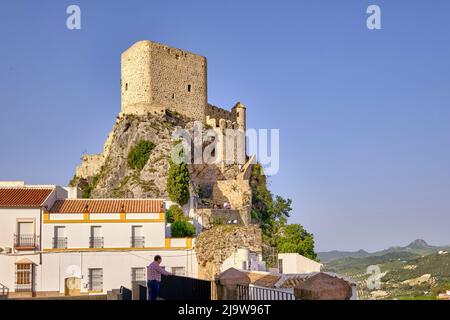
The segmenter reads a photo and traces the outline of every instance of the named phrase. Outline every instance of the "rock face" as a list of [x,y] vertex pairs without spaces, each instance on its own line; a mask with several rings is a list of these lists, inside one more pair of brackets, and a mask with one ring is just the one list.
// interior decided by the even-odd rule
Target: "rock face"
[[225,260],[239,248],[245,248],[257,253],[261,253],[262,249],[262,238],[260,228],[256,226],[221,225],[219,225],[209,230],[202,232],[197,239],[195,246],[195,250],[199,266],[198,270],[199,274],[199,278],[213,280],[216,275],[220,274],[220,267]]
[[[70,184],[84,190],[84,197],[93,198],[168,198],[166,185],[169,167],[169,161],[173,147],[172,134],[177,129],[183,129],[193,133],[194,122],[178,114],[165,113],[167,114],[121,115],[117,120],[105,143],[102,154],[83,156],[83,163],[77,168],[75,177]],[[248,214],[251,202],[251,192],[249,181],[242,176],[246,169],[234,164],[224,165],[204,164],[192,164],[188,166],[191,180],[191,194],[195,195],[201,188],[202,198],[210,199],[209,204],[213,203],[220,204],[230,202],[234,209],[241,210],[244,222],[248,220]],[[128,163],[128,157],[130,150],[143,140],[151,141],[155,146],[146,164],[142,170],[132,169]],[[204,141],[203,147],[207,146]]]
[[[118,119],[106,143],[103,154],[96,158],[96,162],[92,164],[95,170],[86,169],[92,165],[86,161],[78,168],[83,167],[85,172],[89,172],[92,176],[75,177],[72,184],[86,190],[87,184],[91,189],[89,196],[93,198],[167,198],[166,182],[169,165],[169,159],[172,146],[171,136],[174,129],[188,126],[182,118],[166,115],[147,115],[143,116],[125,115]],[[148,140],[155,144],[155,148],[151,152],[149,160],[141,171],[130,168],[128,161],[128,155],[131,149],[142,140]],[[99,167],[98,158],[103,159],[103,163]]]

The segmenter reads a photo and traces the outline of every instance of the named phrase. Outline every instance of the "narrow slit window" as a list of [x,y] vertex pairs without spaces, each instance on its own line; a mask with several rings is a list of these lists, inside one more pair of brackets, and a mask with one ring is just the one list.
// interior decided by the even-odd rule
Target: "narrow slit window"
[[188,88],[188,92],[191,92],[191,85],[189,83]]

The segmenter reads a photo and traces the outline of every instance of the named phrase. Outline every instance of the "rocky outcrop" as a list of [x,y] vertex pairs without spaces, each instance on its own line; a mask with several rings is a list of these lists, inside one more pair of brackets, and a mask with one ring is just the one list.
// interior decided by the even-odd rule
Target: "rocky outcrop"
[[261,253],[262,249],[262,240],[261,229],[257,226],[219,225],[209,230],[202,232],[196,241],[195,248],[199,265],[198,272],[200,278],[212,280],[216,275],[220,274],[220,268],[223,262],[235,252],[238,248],[246,248],[253,252]]
[[[183,128],[188,126],[184,118],[167,115],[144,115],[144,116],[126,115],[119,118],[114,126],[102,155],[104,159],[98,171],[84,170],[90,172],[93,176],[75,177],[71,184],[85,190],[88,185],[92,190],[87,194],[92,198],[167,198],[166,184],[169,165],[169,159],[172,146],[171,134],[178,127]],[[141,171],[129,167],[128,160],[128,155],[131,149],[142,140],[148,140],[155,144],[148,161]],[[80,166],[89,167],[89,163],[85,162]],[[93,165],[98,167],[98,162]]]
[[[75,177],[70,184],[84,190],[84,197],[95,198],[168,198],[166,186],[169,167],[169,160],[173,146],[172,135],[175,129],[185,129],[193,133],[194,122],[178,114],[167,113],[165,114],[130,115],[119,116],[106,142],[101,154],[83,156],[81,165],[77,168]],[[242,209],[244,202],[249,203],[251,195],[248,191],[249,187],[248,181],[238,177],[243,174],[241,168],[235,164],[230,165],[192,164],[189,167],[193,193],[198,188],[203,189],[206,197],[212,197],[216,202],[223,203],[227,201],[235,204],[235,208]],[[146,164],[143,169],[139,171],[130,167],[128,163],[128,156],[131,149],[142,140],[148,140],[155,145]],[[212,195],[215,186],[221,186],[219,193]],[[205,147],[209,142],[204,142]],[[241,199],[245,195],[245,200]]]

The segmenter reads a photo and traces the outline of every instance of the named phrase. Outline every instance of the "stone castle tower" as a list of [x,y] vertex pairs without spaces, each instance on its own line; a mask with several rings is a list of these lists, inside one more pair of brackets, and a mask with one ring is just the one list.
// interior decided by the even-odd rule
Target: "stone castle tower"
[[121,70],[122,74],[121,83],[122,110],[123,114],[160,114],[168,110],[177,112],[195,120],[201,121],[205,120],[205,111],[207,103],[207,83],[206,58],[201,56],[149,41],[141,41],[136,43],[123,53],[121,59]]
[[246,109],[241,103],[237,103],[230,111],[208,104],[207,91],[207,61],[205,57],[161,44],[150,41],[138,41],[123,53],[121,59],[121,95],[122,103],[121,114],[163,114],[167,111],[177,112],[193,120],[204,122],[213,127],[235,128],[246,129]]
[[[121,110],[118,119],[122,116],[132,114],[136,115],[159,114],[164,114],[168,111],[180,114],[192,120],[201,122],[224,133],[228,129],[240,129],[234,140],[234,158],[232,162],[246,163],[246,141],[245,137],[246,123],[246,107],[239,102],[229,111],[209,104],[207,97],[207,61],[205,57],[179,49],[150,41],[144,40],[135,43],[121,55]],[[113,137],[111,132],[105,143],[102,154],[87,155],[83,156],[81,165],[77,167],[76,176],[83,178],[92,177],[99,172],[109,153]],[[227,154],[227,146],[222,146],[221,152],[224,159]]]

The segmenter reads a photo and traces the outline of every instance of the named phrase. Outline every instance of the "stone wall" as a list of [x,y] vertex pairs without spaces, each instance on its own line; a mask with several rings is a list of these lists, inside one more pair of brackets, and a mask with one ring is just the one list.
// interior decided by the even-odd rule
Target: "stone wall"
[[174,111],[194,120],[204,121],[207,102],[207,63],[205,57],[164,45],[149,41],[139,41],[122,54],[122,113],[129,114],[163,113],[167,110]]
[[76,176],[79,178],[86,178],[95,176],[100,170],[102,166],[104,163],[104,158],[102,154],[97,154],[93,155],[84,155],[82,158],[82,162],[76,169]]
[[248,208],[251,204],[252,191],[248,180],[220,180],[222,181],[217,181],[213,184],[211,200],[215,203],[222,204],[225,202],[231,203],[232,209],[241,209]]
[[198,272],[199,278],[213,280],[220,272],[220,268],[223,262],[229,257],[238,249],[246,248],[250,251],[258,254],[262,252],[262,237],[260,227],[254,226],[222,225],[224,226],[217,226],[200,234],[196,240],[195,249],[199,265]]
[[201,224],[204,229],[208,229],[212,227],[214,223],[220,222],[224,224],[231,220],[237,220],[237,223],[243,225],[245,224],[242,218],[241,214],[239,210],[216,209],[206,208],[201,208],[196,210],[196,214],[201,217]]

